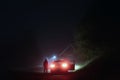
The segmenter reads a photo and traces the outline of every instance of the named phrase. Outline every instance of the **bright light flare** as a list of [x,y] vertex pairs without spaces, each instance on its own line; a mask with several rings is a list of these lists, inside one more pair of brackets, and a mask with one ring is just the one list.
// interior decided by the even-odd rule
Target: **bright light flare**
[[64,68],[68,67],[68,64],[67,63],[63,63],[62,66]]
[[82,66],[80,65],[75,65],[75,71],[76,71],[82,68]]
[[55,68],[55,64],[51,64],[50,66],[51,68]]
[[56,59],[56,55],[55,57],[54,55],[52,59]]

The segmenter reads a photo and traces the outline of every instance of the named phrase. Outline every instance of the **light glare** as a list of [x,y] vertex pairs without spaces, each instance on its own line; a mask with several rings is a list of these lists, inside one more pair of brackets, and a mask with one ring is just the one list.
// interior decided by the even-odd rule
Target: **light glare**
[[50,67],[53,68],[56,66],[53,64],[51,64]]
[[75,65],[75,71],[76,71],[82,68],[82,66],[80,65]]
[[56,59],[56,56],[53,56],[53,59]]
[[68,66],[65,62],[64,64],[63,62],[62,67],[67,67]]

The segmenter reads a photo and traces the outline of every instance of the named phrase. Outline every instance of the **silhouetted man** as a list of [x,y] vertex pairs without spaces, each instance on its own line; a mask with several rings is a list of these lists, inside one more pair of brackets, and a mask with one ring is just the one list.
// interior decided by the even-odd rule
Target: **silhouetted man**
[[48,62],[46,58],[43,63],[44,71],[44,72],[48,72]]

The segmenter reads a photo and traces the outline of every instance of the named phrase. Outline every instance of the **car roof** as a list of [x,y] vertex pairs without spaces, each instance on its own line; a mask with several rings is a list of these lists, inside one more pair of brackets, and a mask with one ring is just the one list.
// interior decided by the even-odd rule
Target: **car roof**
[[66,60],[63,59],[58,59],[60,60],[56,60],[53,62],[62,62]]

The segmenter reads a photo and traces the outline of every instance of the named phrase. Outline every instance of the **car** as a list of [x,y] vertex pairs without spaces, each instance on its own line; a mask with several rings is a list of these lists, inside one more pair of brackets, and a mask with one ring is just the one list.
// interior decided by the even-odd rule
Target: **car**
[[70,70],[75,70],[75,63],[71,61],[62,59],[58,59],[60,60],[56,60],[50,63],[49,68],[51,73],[60,72],[68,72]]

